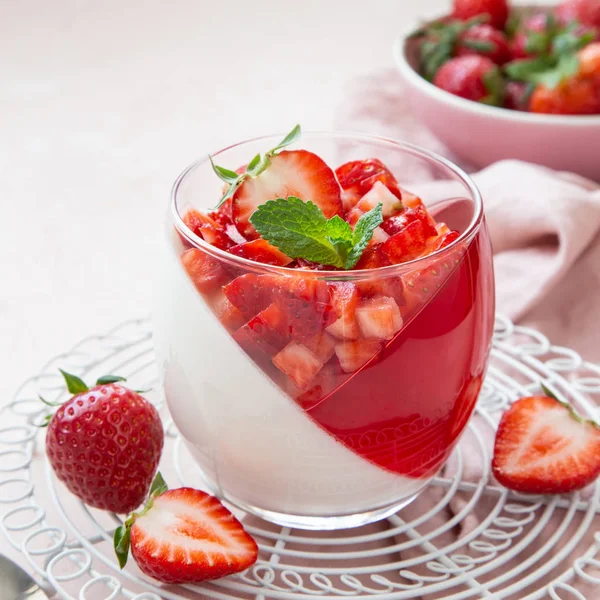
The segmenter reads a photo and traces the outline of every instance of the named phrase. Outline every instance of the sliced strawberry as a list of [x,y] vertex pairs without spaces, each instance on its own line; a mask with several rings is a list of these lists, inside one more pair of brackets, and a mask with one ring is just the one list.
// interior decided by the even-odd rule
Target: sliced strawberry
[[237,245],[233,247],[228,251],[231,253],[253,261],[272,265],[285,266],[292,262],[292,259],[284,254],[280,250],[263,239],[260,238],[255,240]]
[[356,319],[355,313],[359,298],[357,287],[353,284],[349,282],[332,283],[331,286],[333,291],[331,303],[335,314],[337,318],[332,324],[327,327],[326,331],[337,339],[359,339],[360,333]]
[[341,366],[344,372],[348,373],[356,371],[362,367],[378,353],[382,347],[382,343],[377,340],[362,340],[360,341],[348,341],[336,343],[335,351]]
[[273,364],[290,378],[295,385],[300,389],[306,389],[311,382],[323,366],[324,363],[305,346],[296,342],[291,342],[273,358]]
[[234,222],[242,235],[248,239],[255,239],[259,236],[249,221],[250,217],[260,205],[276,198],[294,196],[306,201],[310,201],[319,206],[327,218],[342,214],[341,190],[334,173],[320,157],[305,150],[281,151],[270,159],[270,165],[256,178],[248,177],[236,191],[233,197],[232,212]]
[[216,210],[207,214],[211,219],[220,224],[222,228],[226,228],[229,225],[233,225],[232,214],[232,201],[230,197]]
[[271,290],[261,286],[260,276],[252,273],[247,273],[236,278],[224,287],[223,290],[228,299],[244,316],[247,321],[266,308],[271,302]]
[[600,427],[573,415],[569,408],[551,397],[528,397],[519,399],[502,416],[496,436],[492,466],[494,475],[501,484],[511,489],[527,493],[565,493],[582,488],[594,481],[600,473]]
[[194,209],[189,209],[183,217],[184,224],[195,234],[201,237],[201,227],[207,225],[211,226],[217,229],[221,228],[218,222],[209,216],[202,213]]
[[235,246],[235,242],[219,227],[218,228],[207,224],[199,227],[199,235],[208,243],[223,250],[227,250]]
[[225,268],[221,262],[202,251],[196,248],[192,248],[185,251],[181,256],[181,262],[198,291],[205,293],[211,292],[220,288],[228,282],[231,278],[230,272]]
[[380,182],[384,185],[400,200],[402,195],[397,181],[388,168],[378,159],[372,158],[370,159],[352,161],[344,164],[337,168],[335,172],[339,182],[344,191],[343,196],[344,206],[345,210],[350,210],[363,196],[369,192],[376,182]]
[[335,338],[325,332],[320,332],[311,338],[303,342],[303,343],[323,364],[327,363],[335,353],[335,348],[336,342]]
[[260,287],[270,291],[273,300],[286,316],[291,337],[300,341],[307,340],[324,329],[337,318],[331,304],[332,292],[327,283],[311,277],[263,275],[260,281]]
[[147,575],[162,582],[172,584],[193,583],[223,577],[246,569],[256,562],[258,554],[257,544],[244,529],[241,523],[215,498],[201,491],[188,488],[182,488],[167,491],[154,499],[151,508],[145,513],[135,517],[131,530],[131,552],[140,569]]
[[437,234],[436,224],[424,206],[417,205],[415,208],[409,208],[398,214],[389,218],[385,219],[381,226],[382,229],[391,236],[400,232],[413,222],[417,221],[421,223],[423,235],[426,239]]
[[236,333],[235,338],[244,340],[242,346],[246,346],[246,340],[250,340],[255,345],[264,352],[270,356],[272,356],[281,350],[289,341],[287,320],[285,315],[275,304],[271,304],[245,324],[242,328],[242,332]]
[[397,332],[402,328],[403,322],[399,307],[392,297],[378,297],[364,300],[363,299],[356,310],[356,317],[362,336],[369,339],[388,340],[392,339]]
[[376,207],[380,202],[382,205],[382,213],[384,218],[390,217],[400,212],[403,208],[402,203],[398,196],[393,193],[380,181],[376,181],[368,192],[360,199],[356,205],[357,208],[366,213]]
[[225,295],[221,289],[216,294],[211,300],[211,304],[213,311],[223,326],[230,332],[237,330],[245,324],[246,319],[240,310],[233,305]]

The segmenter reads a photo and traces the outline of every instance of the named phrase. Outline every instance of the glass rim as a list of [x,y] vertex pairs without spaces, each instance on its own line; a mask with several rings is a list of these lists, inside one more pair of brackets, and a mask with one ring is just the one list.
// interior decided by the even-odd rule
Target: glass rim
[[[231,265],[268,273],[290,276],[309,275],[319,279],[358,280],[372,279],[374,275],[387,277],[414,271],[420,265],[426,266],[431,262],[451,253],[456,247],[471,242],[478,231],[483,219],[483,202],[480,191],[472,179],[465,171],[443,156],[414,144],[400,141],[387,137],[348,131],[302,131],[302,138],[338,138],[357,141],[386,143],[414,156],[438,163],[453,173],[467,188],[475,205],[473,216],[469,224],[456,240],[430,254],[402,263],[369,269],[353,270],[300,270],[295,268],[265,264],[241,257],[220,249],[210,244],[187,227],[177,205],[179,188],[193,170],[209,162],[209,155],[193,162],[177,177],[171,189],[170,212],[178,233],[193,246],[206,252],[210,255]],[[270,140],[279,141],[283,134],[269,134],[248,139],[225,147],[210,155],[213,158],[234,148],[257,142]]]

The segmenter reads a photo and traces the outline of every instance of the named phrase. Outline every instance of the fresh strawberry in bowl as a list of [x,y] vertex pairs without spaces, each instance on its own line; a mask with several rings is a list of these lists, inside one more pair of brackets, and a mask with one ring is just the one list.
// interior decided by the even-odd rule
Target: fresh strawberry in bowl
[[[569,171],[600,181],[600,172],[595,156],[600,153],[600,78],[591,58],[600,39],[600,28],[597,23],[598,0],[566,0],[559,5],[526,7],[501,0],[457,0],[454,4],[448,3],[448,14],[424,24],[398,39],[394,47],[394,56],[414,113],[444,144],[469,165],[483,167],[503,159],[517,159],[540,164],[562,171]],[[563,152],[564,147],[573,148],[570,152]]]
[[[427,152],[390,140],[345,133],[302,134],[297,126],[286,136],[257,139],[230,147],[191,167],[174,186],[166,267],[159,286],[155,333],[157,357],[169,409],[191,455],[225,500],[250,513],[292,527],[330,529],[380,519],[420,490],[442,466],[469,419],[470,409],[457,427],[453,407],[469,389],[469,407],[473,406],[484,373],[492,328],[493,298],[490,255],[479,192],[462,172]],[[415,194],[403,180],[407,173],[393,167],[408,157],[425,165],[433,180],[447,179],[456,185],[444,204]],[[225,233],[235,244],[226,243],[206,225]],[[453,355],[453,369],[444,361]],[[444,221],[435,216],[443,208]],[[423,426],[410,425],[416,418]]]

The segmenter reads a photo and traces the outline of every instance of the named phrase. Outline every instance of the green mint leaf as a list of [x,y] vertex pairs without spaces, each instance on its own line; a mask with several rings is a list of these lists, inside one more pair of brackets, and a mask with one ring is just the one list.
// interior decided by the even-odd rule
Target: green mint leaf
[[352,248],[346,259],[345,269],[350,269],[355,266],[372,237],[375,229],[383,222],[382,207],[382,203],[378,203],[378,205],[360,217],[354,229],[352,239]]
[[509,78],[519,81],[528,82],[532,81],[535,76],[551,68],[555,65],[555,62],[546,57],[539,57],[531,59],[522,59],[514,61],[505,65],[504,69]]
[[234,171],[219,166],[215,164],[211,156],[209,154],[209,159],[214,172],[220,179],[226,183],[233,184],[237,182],[240,177],[240,175]]
[[318,206],[309,201],[305,202],[295,197],[273,199],[260,206],[250,217],[250,222],[261,236],[291,258],[301,258],[322,264],[343,267],[343,261],[337,250],[328,237],[328,221]]
[[60,373],[62,374],[67,386],[68,391],[72,394],[77,394],[88,391],[88,387],[83,381],[83,380],[76,376],[68,373],[61,369],[59,369]]
[[106,375],[97,379],[96,384],[97,385],[103,385],[115,383],[120,382],[125,382],[126,378],[120,376],[110,375]]
[[298,123],[284,138],[281,142],[267,153],[268,156],[272,156],[282,149],[290,145],[295,142],[300,138],[301,134],[301,128]]
[[115,530],[113,539],[114,549],[121,569],[123,569],[127,563],[130,545],[130,530],[133,523],[133,518],[128,519],[120,526]]
[[461,44],[466,47],[474,50],[478,52],[493,52],[497,49],[497,45],[495,43],[487,41],[463,39]]
[[347,222],[338,215],[336,215],[326,222],[326,234],[330,239],[351,244],[353,233],[351,228]]
[[150,497],[155,497],[160,495],[167,491],[168,487],[159,470],[155,476],[149,492]]

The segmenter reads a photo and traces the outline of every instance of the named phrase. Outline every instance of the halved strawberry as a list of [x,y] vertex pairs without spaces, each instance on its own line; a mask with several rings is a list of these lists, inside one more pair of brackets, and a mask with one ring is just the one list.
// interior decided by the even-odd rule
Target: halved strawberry
[[206,224],[199,227],[199,235],[208,243],[223,250],[227,250],[235,246],[235,242],[219,227],[218,228],[208,224]]
[[291,258],[287,256],[277,248],[261,238],[234,246],[229,250],[231,254],[234,254],[253,261],[272,265],[285,266],[292,262]]
[[223,290],[229,301],[245,316],[246,320],[250,319],[266,308],[272,302],[271,297],[271,290],[261,285],[260,276],[253,273],[246,273],[236,278],[225,286]]
[[348,373],[356,371],[362,367],[370,360],[375,357],[382,347],[382,342],[375,340],[363,340],[359,341],[348,341],[336,343],[335,351],[341,366],[344,372]]
[[392,297],[376,297],[369,299],[363,300],[356,309],[356,317],[362,336],[369,339],[388,340],[392,339],[397,332],[402,328],[403,322],[399,307]]
[[355,315],[356,308],[359,300],[359,296],[357,288],[353,283],[347,282],[331,283],[332,293],[331,303],[334,312],[337,318],[333,323],[326,328],[327,332],[336,338],[341,339],[359,339],[360,333]]
[[233,305],[225,295],[222,290],[219,290],[211,299],[211,304],[213,311],[223,326],[230,332],[237,330],[245,324],[246,319],[240,310]]
[[376,207],[380,202],[382,205],[382,214],[384,218],[390,217],[400,212],[403,208],[402,203],[398,196],[393,193],[380,181],[376,181],[370,190],[360,199],[356,205],[357,208],[366,213]]
[[131,553],[142,572],[159,581],[171,584],[193,583],[223,577],[246,569],[256,562],[258,554],[257,544],[231,512],[224,507],[218,500],[202,491],[189,488],[181,488],[167,491],[152,500],[149,510],[132,517],[133,521],[130,531]]
[[569,407],[550,397],[528,397],[519,399],[504,413],[499,424],[496,436],[492,466],[494,475],[501,484],[511,489],[527,493],[565,493],[582,488],[594,481],[600,473],[600,427],[575,415]]
[[272,356],[281,350],[289,340],[287,319],[285,314],[280,310],[276,304],[271,304],[266,308],[241,327],[242,331],[233,335],[237,340],[240,336],[244,341],[243,345],[245,348],[246,340],[249,340],[260,349],[267,354]]
[[319,206],[327,218],[342,214],[341,190],[334,173],[320,157],[305,150],[283,151],[271,157],[269,166],[257,177],[247,177],[234,194],[232,205],[233,220],[241,234],[248,239],[255,239],[260,237],[248,219],[258,207],[270,200],[295,196],[304,201],[310,201]]
[[273,364],[290,378],[299,389],[306,389],[310,383],[321,369],[324,363],[308,349],[305,345],[294,342],[290,342],[283,350],[273,357]]
[[181,262],[198,291],[205,293],[211,292],[220,288],[224,285],[231,279],[231,275],[221,262],[204,252],[196,248],[190,248],[181,254]]
[[372,159],[358,160],[349,162],[342,165],[336,169],[335,173],[343,190],[343,200],[345,210],[350,210],[363,196],[369,192],[376,182],[380,182],[384,185],[400,200],[402,196],[398,183],[393,175],[390,171],[379,159],[371,158]]

